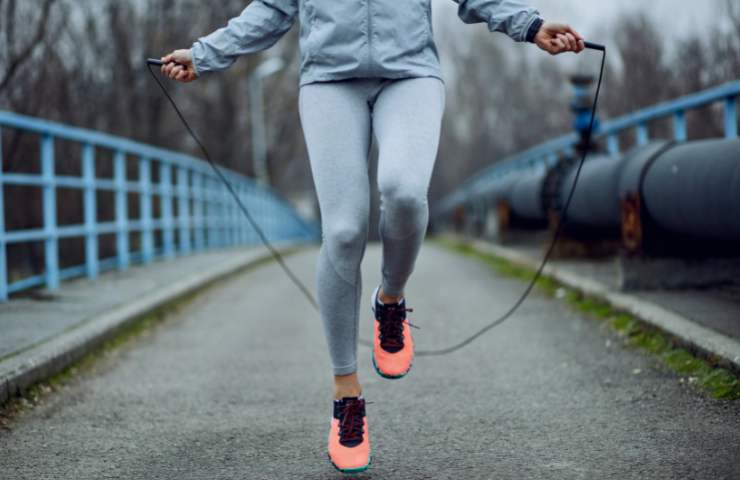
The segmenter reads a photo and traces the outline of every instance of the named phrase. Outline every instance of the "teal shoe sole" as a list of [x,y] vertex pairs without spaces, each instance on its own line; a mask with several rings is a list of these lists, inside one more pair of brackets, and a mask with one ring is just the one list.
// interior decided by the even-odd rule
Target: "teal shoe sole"
[[332,461],[329,455],[330,462],[335,469],[340,472],[346,474],[357,474],[362,473],[369,469],[372,462],[372,454],[369,459],[368,464],[362,467],[355,468],[351,469],[341,469]]

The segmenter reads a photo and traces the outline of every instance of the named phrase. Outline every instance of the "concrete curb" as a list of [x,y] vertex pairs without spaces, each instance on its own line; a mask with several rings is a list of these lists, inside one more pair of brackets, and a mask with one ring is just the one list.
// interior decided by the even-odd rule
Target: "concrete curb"
[[[119,332],[143,316],[174,302],[180,300],[212,283],[226,278],[271,257],[270,253],[263,249],[256,249],[237,253],[227,261],[215,265],[209,270],[195,272],[164,288],[139,297],[134,300],[88,320],[70,330],[35,347],[7,359],[0,364],[0,406],[38,382],[47,379],[60,372],[100,346]],[[302,245],[285,243],[279,245],[278,250],[284,252],[298,248]]]
[[[586,294],[598,297],[606,301],[616,308],[632,315],[672,336],[687,348],[694,350],[715,361],[719,364],[736,372],[740,372],[740,342],[732,338],[702,326],[687,318],[666,309],[654,303],[626,293],[615,291],[598,281],[578,275],[564,268],[549,264],[544,268],[544,273],[567,286],[581,291]],[[477,250],[497,256],[516,264],[535,270],[539,267],[539,262],[513,249],[479,240],[472,240],[457,236],[448,236],[453,240],[467,243]]]

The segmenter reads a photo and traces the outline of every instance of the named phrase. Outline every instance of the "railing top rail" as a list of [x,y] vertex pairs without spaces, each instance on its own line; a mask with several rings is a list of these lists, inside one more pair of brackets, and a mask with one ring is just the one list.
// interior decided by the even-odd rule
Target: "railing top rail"
[[[729,98],[740,96],[740,80],[721,85],[633,112],[609,121],[602,123],[594,134],[594,138],[601,138],[643,124],[647,122],[711,104]],[[536,160],[568,149],[574,146],[579,139],[575,132],[552,139],[511,155],[493,165],[487,167],[465,180],[457,189],[442,200],[440,206],[443,210],[460,200],[464,192],[469,192],[481,182],[489,181],[492,177],[502,175]]]
[[501,161],[480,171],[468,180],[473,182],[480,177],[485,177],[497,171],[506,170],[513,167],[516,168],[521,161],[540,157],[572,147],[578,140],[578,136],[573,133],[565,135],[549,140],[507,157]]
[[[213,176],[213,172],[205,161],[193,156],[141,143],[122,137],[77,127],[73,127],[51,121],[39,119],[7,111],[0,110],[0,126],[4,126],[27,131],[41,135],[48,135],[66,140],[126,153],[155,160],[190,169],[209,176]],[[233,178],[237,178],[242,181],[252,183],[255,188],[261,187],[253,179],[223,167],[222,172]]]
[[672,100],[630,113],[602,124],[596,135],[601,136],[609,134],[653,120],[675,114],[675,113],[705,106],[727,98],[740,96],[740,80],[738,80]]

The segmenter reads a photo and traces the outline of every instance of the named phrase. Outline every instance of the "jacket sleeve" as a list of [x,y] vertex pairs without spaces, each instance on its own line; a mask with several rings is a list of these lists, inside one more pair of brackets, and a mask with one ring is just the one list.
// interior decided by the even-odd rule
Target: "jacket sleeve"
[[240,15],[231,19],[226,26],[217,30],[212,33],[197,40],[192,46],[193,64],[197,74],[223,70],[231,66],[240,55],[262,51],[274,45],[293,25],[298,12],[298,0],[254,0],[244,9]]
[[522,42],[527,39],[527,34],[533,23],[540,18],[539,12],[518,0],[453,0],[459,5],[458,14],[462,21],[469,24],[476,23],[486,23],[491,32],[498,31],[506,34],[515,41]]

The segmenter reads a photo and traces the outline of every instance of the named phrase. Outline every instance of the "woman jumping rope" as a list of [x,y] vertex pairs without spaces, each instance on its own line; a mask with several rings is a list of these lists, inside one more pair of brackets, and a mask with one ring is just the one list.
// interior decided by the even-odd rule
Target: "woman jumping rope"
[[[378,183],[380,194],[380,237],[382,244],[382,282],[374,289],[370,302],[374,316],[373,366],[383,378],[399,379],[411,368],[414,350],[403,290],[412,272],[428,225],[427,193],[437,153],[446,94],[432,31],[431,0],[253,0],[238,17],[229,20],[228,25],[196,41],[190,49],[177,50],[163,58],[162,72],[174,81],[191,82],[204,74],[229,68],[240,55],[258,52],[273,46],[299,19],[301,61],[300,66],[299,111],[321,213],[322,243],[319,253],[316,279],[319,305],[333,369],[335,385],[333,410],[327,451],[332,464],[343,473],[355,473],[367,470],[371,459],[370,440],[362,390],[357,374],[357,349],[361,287],[360,267],[367,243],[370,201],[368,163],[373,135],[379,146]],[[566,24],[544,22],[538,12],[517,0],[454,0],[458,5],[458,16],[466,23],[485,23],[490,31],[503,32],[517,42],[533,42],[552,55],[570,51],[578,53],[584,49],[584,39]]]

